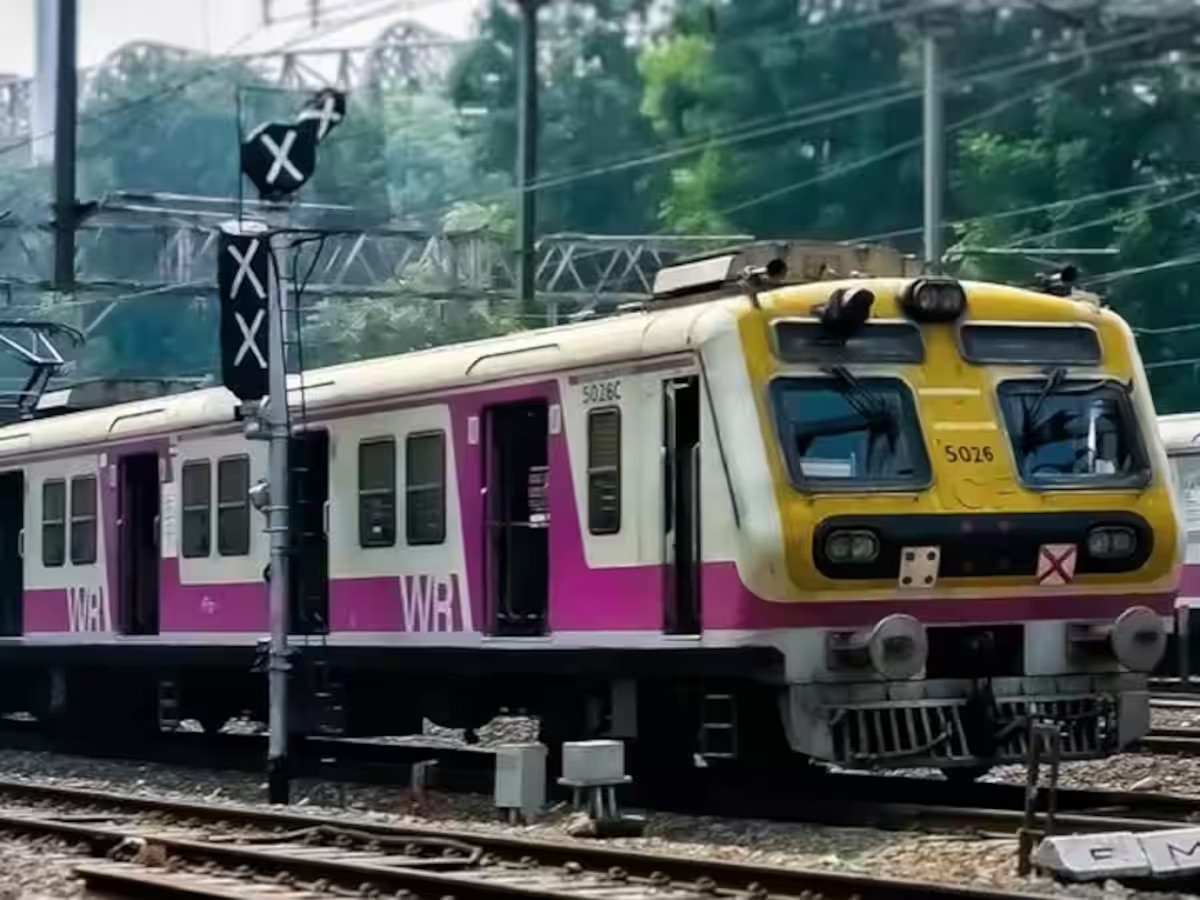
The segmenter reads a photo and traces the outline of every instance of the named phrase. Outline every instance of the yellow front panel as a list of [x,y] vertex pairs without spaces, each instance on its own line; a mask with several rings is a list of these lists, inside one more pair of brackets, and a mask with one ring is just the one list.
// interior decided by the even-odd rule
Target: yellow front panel
[[[1154,550],[1145,565],[1136,572],[1078,576],[1070,590],[1135,592],[1172,587],[1177,565],[1177,522],[1153,420],[1138,410],[1138,428],[1152,468],[1149,484],[1139,489],[1032,489],[1021,484],[1012,448],[997,401],[997,383],[1011,377],[1044,377],[1044,367],[995,367],[970,364],[963,359],[957,340],[959,323],[922,325],[926,361],[919,365],[848,364],[857,377],[880,375],[899,377],[911,387],[934,480],[931,488],[902,493],[873,490],[817,494],[800,492],[791,484],[768,392],[771,380],[780,374],[812,375],[814,370],[782,363],[771,350],[768,333],[772,320],[808,316],[814,307],[823,304],[837,284],[815,283],[760,294],[761,310],[748,306],[739,323],[783,525],[785,557],[795,600],[864,599],[896,595],[896,581],[834,580],[818,572],[812,557],[814,529],[827,517],[841,515],[1028,513],[1080,511],[1137,512],[1154,531]],[[1134,352],[1132,335],[1118,316],[1085,303],[997,285],[967,283],[968,309],[963,321],[1030,323],[1085,322],[1097,328],[1104,353],[1101,370],[1072,370],[1072,375],[1106,376],[1144,388],[1144,377]],[[991,576],[940,581],[933,594],[946,596],[1028,594],[1035,586],[1029,577]],[[907,282],[891,279],[859,281],[875,294],[872,321],[904,318],[895,297]]]

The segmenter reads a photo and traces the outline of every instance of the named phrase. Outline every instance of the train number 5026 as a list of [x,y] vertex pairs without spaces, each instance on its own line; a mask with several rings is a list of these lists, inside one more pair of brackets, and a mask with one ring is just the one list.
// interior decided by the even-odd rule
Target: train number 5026
[[993,448],[989,446],[971,445],[944,445],[943,450],[947,461],[951,463],[992,463],[995,458]]
[[620,389],[620,380],[614,381],[592,383],[583,385],[583,400],[585,404],[591,404],[619,402],[621,398]]

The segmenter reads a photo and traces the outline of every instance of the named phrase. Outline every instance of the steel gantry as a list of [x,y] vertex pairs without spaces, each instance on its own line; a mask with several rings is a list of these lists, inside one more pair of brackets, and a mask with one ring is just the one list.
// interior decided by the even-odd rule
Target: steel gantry
[[[119,192],[104,196],[80,225],[78,247],[78,289],[84,293],[196,293],[196,286],[211,284],[214,279],[216,224],[236,215],[236,199],[186,195]],[[437,232],[385,224],[373,227],[340,231],[330,235],[304,292],[311,295],[384,296],[411,294],[425,297],[475,299],[509,295],[516,289],[516,273],[508,239],[483,229]],[[614,235],[560,234],[543,236],[536,244],[535,275],[539,296],[585,304],[636,298],[649,294],[655,271],[676,258],[751,239],[745,235]],[[19,216],[0,220],[0,268],[8,277],[16,295],[41,289],[53,247],[48,225]],[[353,209],[329,204],[297,204],[296,226],[316,225],[329,216],[353,220]]]
[[[231,63],[242,63],[260,72],[265,82],[284,88],[308,91],[329,87],[375,93],[398,89],[436,90],[443,84],[463,43],[414,22],[399,21],[386,28],[370,44],[342,47],[316,46],[258,53],[232,54],[222,58]],[[98,66],[79,70],[79,94],[82,108],[94,97],[98,86],[119,82],[153,64],[207,59],[203,54],[159,43],[139,42],[123,45]],[[0,73],[0,147],[29,139],[31,126],[32,79]]]

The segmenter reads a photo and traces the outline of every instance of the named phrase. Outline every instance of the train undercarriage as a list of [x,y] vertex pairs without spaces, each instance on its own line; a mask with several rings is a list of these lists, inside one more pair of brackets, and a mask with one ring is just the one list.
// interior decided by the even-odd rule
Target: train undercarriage
[[[294,735],[353,736],[418,734],[425,720],[471,733],[499,714],[531,716],[540,720],[540,737],[554,752],[562,741],[606,737],[626,740],[634,777],[666,777],[681,767],[829,762],[845,768],[890,769],[928,766],[970,775],[1023,759],[1028,716],[1048,717],[1062,722],[1064,759],[1102,758],[1141,736],[1149,726],[1145,675],[1127,674],[1046,678],[920,679],[909,682],[848,685],[784,684],[782,659],[776,651],[759,648],[697,652],[684,668],[679,653],[592,651],[582,654],[505,653],[490,660],[457,652],[300,647],[294,652],[289,717]],[[0,648],[0,712],[30,712],[45,730],[82,742],[111,733],[151,735],[191,719],[213,733],[232,718],[267,720],[267,686],[261,658],[252,648],[80,647],[8,647]]]

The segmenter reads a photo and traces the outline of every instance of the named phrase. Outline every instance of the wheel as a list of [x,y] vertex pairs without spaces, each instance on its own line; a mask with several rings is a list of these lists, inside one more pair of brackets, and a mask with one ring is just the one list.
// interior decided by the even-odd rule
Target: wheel
[[974,783],[991,771],[991,766],[965,766],[963,767],[949,767],[941,769],[944,778],[951,783],[961,784]]

